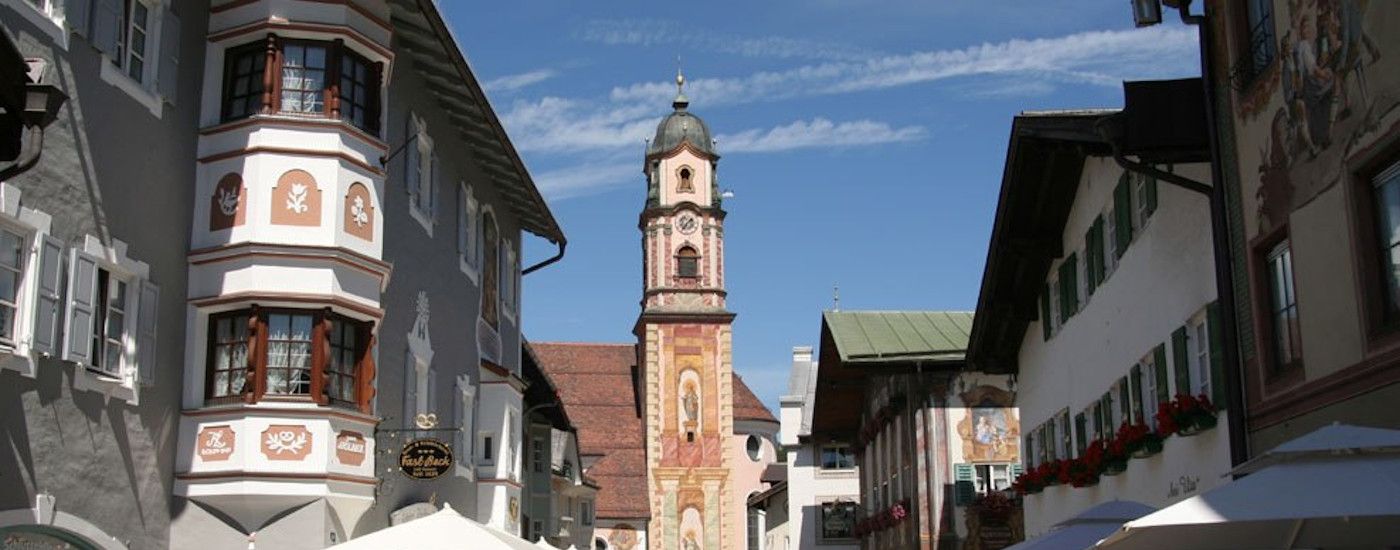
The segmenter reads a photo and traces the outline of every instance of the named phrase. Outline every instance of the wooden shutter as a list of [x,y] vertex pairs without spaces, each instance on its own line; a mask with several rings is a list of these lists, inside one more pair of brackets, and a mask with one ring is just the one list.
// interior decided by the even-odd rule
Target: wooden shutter
[[1104,222],[1102,215],[1096,216],[1091,230],[1094,237],[1093,248],[1095,252],[1094,256],[1095,260],[1091,267],[1093,275],[1092,280],[1095,287],[1100,286],[1105,278],[1106,259],[1104,253],[1105,238],[1104,231]]
[[369,414],[373,413],[373,405],[376,392],[375,378],[377,373],[375,359],[376,339],[374,335],[374,326],[372,322],[359,324],[357,341],[361,343],[362,347],[359,351],[359,358],[356,377],[356,393],[355,397],[357,406],[361,413]]
[[178,79],[181,44],[181,24],[179,16],[172,10],[166,9],[163,14],[161,34],[158,49],[160,56],[157,77],[157,91],[168,104],[175,105],[178,88]]
[[160,287],[154,283],[146,280],[141,280],[137,322],[137,347],[136,354],[139,378],[141,383],[148,386],[154,384],[157,364],[157,332],[159,309]]
[[1077,282],[1078,270],[1078,262],[1076,253],[1070,253],[1060,265],[1060,270],[1061,308],[1064,312],[1063,318],[1067,319],[1078,311],[1078,286]]
[[1115,242],[1115,255],[1121,259],[1132,237],[1132,222],[1131,193],[1128,175],[1125,171],[1114,190]]
[[124,4],[122,0],[95,0],[91,15],[92,19],[91,26],[92,30],[91,41],[94,47],[111,59],[116,57],[119,43],[123,34],[122,26],[124,19]]
[[1190,378],[1189,354],[1187,350],[1187,327],[1183,326],[1172,333],[1172,349],[1174,373],[1174,378],[1176,394],[1192,394],[1192,388]]
[[1076,456],[1082,456],[1087,446],[1087,421],[1084,413],[1082,412],[1075,415]]
[[1094,439],[1097,439],[1101,437],[1103,433],[1103,418],[1101,413],[1102,401],[1095,401],[1091,406],[1090,412],[1093,418],[1094,432]]
[[1129,390],[1130,390],[1129,382],[1127,376],[1121,377],[1117,384],[1118,388],[1119,410],[1124,423],[1133,424],[1131,399]]
[[1070,422],[1068,410],[1064,410],[1059,414],[1060,424],[1064,430],[1061,436],[1062,440],[1061,444],[1065,452],[1065,458],[1071,458],[1073,450],[1073,437],[1072,432],[1073,428]]
[[92,365],[91,351],[97,276],[98,268],[94,260],[73,248],[70,252],[69,297],[66,317],[67,323],[65,333],[67,337],[67,343],[64,347],[63,360],[86,365]]
[[89,35],[90,13],[92,8],[93,0],[66,0],[64,3],[64,14],[69,31],[74,34],[85,37]]
[[1222,323],[1219,302],[1213,302],[1207,306],[1207,317],[1209,340],[1209,353],[1212,396],[1210,396],[1217,409],[1223,409],[1227,400],[1224,377],[1224,371],[1226,367],[1223,361]]
[[1103,436],[1105,440],[1109,439],[1114,432],[1115,428],[1113,421],[1113,399],[1111,390],[1104,393],[1100,400],[1101,405],[1100,409],[1103,420],[1102,421],[1104,427]]
[[1160,343],[1154,350],[1154,369],[1155,373],[1156,389],[1159,404],[1168,402],[1171,398],[1168,386],[1168,376],[1167,371],[1165,345]]
[[[1154,213],[1157,206],[1157,179],[1152,177],[1142,176],[1146,180],[1144,181],[1145,191],[1145,216],[1149,216]],[[1144,218],[1143,223],[1147,222]]]
[[1084,241],[1085,245],[1085,258],[1086,266],[1085,273],[1087,294],[1091,296],[1095,292],[1098,282],[1096,268],[1096,264],[1102,264],[1097,259],[1101,253],[1101,247],[1096,246],[1096,231],[1101,220],[1096,218],[1085,235]]
[[1051,335],[1052,328],[1051,321],[1051,314],[1049,300],[1051,289],[1047,282],[1041,296],[1040,321],[1042,326],[1043,340],[1048,341]]
[[1144,416],[1143,405],[1142,372],[1139,364],[1134,364],[1130,369],[1130,378],[1132,401],[1133,399],[1132,407],[1134,423],[1146,423],[1146,417]]
[[966,463],[959,463],[954,465],[955,497],[955,506],[965,506],[971,503],[976,496],[975,481],[975,472],[974,465]]
[[60,348],[58,325],[60,321],[59,310],[63,283],[62,278],[63,242],[49,234],[42,234],[39,239],[39,257],[37,277],[38,283],[38,297],[34,312],[34,326],[32,340],[32,346],[35,351],[46,357],[54,355]]

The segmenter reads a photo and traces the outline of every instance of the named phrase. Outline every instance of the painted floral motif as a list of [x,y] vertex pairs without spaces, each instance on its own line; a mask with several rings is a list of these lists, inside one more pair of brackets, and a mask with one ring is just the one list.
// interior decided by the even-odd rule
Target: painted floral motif
[[285,452],[295,455],[300,454],[309,442],[309,433],[302,431],[299,433],[292,430],[281,430],[283,431],[269,432],[266,435],[266,439],[265,443],[266,449],[279,456]]
[[239,200],[239,191],[235,188],[219,188],[217,195],[217,202],[220,212],[225,216],[234,216],[237,211]]
[[368,214],[366,210],[363,198],[359,196],[354,196],[351,209],[352,219],[357,227],[363,227],[369,220]]
[[292,184],[287,197],[286,204],[287,209],[298,214],[306,212],[309,208],[306,203],[308,192],[308,188],[306,184],[297,183]]

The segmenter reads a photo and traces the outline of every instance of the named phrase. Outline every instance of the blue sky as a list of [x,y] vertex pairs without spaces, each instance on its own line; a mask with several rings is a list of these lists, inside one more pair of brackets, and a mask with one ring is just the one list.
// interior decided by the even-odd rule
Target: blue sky
[[[773,411],[785,389],[792,345],[817,345],[821,311],[832,306],[833,286],[840,285],[841,309],[974,309],[1013,115],[1024,110],[1121,106],[1121,81],[1198,75],[1194,29],[1175,23],[1135,31],[1127,0],[1034,2],[1027,0],[827,0],[695,3],[538,1],[441,3],[498,115],[570,239],[565,260],[525,278],[524,326],[530,340],[631,342],[641,292],[638,217],[646,191],[641,168],[644,143],[670,108],[677,55],[682,59],[692,111],[705,119],[718,139],[720,185],[736,194],[726,202],[726,266],[730,309],[738,314],[734,329],[734,368]],[[527,239],[526,265],[552,255],[552,246]]]

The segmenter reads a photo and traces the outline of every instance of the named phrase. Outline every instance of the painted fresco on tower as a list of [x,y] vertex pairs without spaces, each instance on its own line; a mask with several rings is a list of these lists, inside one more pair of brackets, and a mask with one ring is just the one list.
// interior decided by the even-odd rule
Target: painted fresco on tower
[[968,462],[1014,462],[1019,460],[1020,428],[1016,410],[1013,406],[1014,397],[1011,393],[992,386],[976,386],[960,396],[969,410],[957,426],[957,430],[963,441],[963,459]]

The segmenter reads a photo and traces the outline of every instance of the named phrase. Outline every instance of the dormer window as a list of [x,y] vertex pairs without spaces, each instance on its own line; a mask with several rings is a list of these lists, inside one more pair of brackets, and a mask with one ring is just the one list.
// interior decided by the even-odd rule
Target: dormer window
[[688,245],[683,247],[678,251],[677,256],[678,276],[683,277],[699,277],[699,255],[695,248]]
[[679,181],[677,188],[677,193],[694,193],[693,178],[693,172],[687,165],[678,171]]

